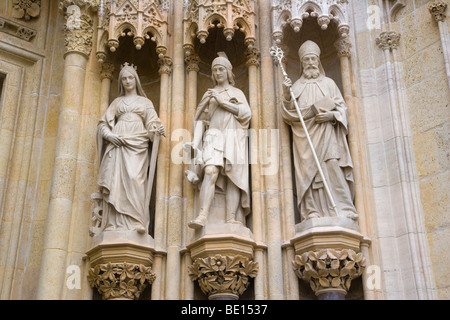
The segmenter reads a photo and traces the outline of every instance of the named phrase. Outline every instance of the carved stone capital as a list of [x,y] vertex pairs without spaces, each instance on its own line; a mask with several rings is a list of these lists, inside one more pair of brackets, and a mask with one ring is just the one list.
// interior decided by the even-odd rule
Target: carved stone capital
[[254,47],[250,48],[247,48],[245,52],[246,56],[246,65],[248,66],[255,65],[253,66],[257,66],[259,65],[260,57],[260,53],[258,49]]
[[153,283],[154,279],[156,278],[155,274],[150,267],[145,266],[142,264],[137,264],[124,262],[122,263],[106,263],[97,265],[89,270],[88,281],[91,287],[97,289],[102,296],[104,300],[117,299],[138,299],[141,294],[148,285]]
[[448,6],[447,4],[441,1],[436,1],[438,2],[433,2],[429,4],[429,10],[434,19],[438,22],[441,21],[443,22],[445,20],[446,16],[446,10]]
[[170,76],[172,69],[172,60],[170,57],[166,56],[163,56],[165,57],[159,59],[158,62],[159,67],[160,67],[158,72],[159,72],[160,75],[165,74],[169,74]]
[[188,72],[192,71],[199,72],[199,65],[200,59],[198,55],[194,54],[189,54],[185,59],[187,66],[187,68]]
[[13,0],[12,3],[13,10],[12,11],[12,16],[15,18],[19,19],[30,20],[33,18],[38,18],[40,14],[41,10],[41,0]]
[[336,49],[339,56],[340,57],[350,57],[351,55],[352,44],[348,38],[340,38],[334,44]]
[[112,80],[113,78],[113,73],[115,70],[115,68],[113,64],[108,62],[104,62],[101,66],[101,79],[107,79]]
[[201,258],[197,258],[188,269],[189,275],[192,281],[197,281],[202,291],[207,295],[210,300],[218,297],[232,299],[238,299],[245,291],[248,287],[250,278],[255,278],[258,271],[258,263],[251,260],[240,255],[230,256],[216,255],[211,257]]
[[400,39],[400,34],[394,31],[385,31],[387,32],[382,32],[376,40],[376,44],[383,50],[394,50],[398,48]]
[[64,42],[66,49],[66,54],[72,52],[78,52],[83,54],[89,56],[92,49],[93,41],[93,35],[94,31],[92,13],[97,10],[98,4],[96,0],[62,0],[59,4],[60,10],[62,10],[64,14],[64,31],[65,37]]
[[332,292],[340,293],[346,295],[350,288],[352,281],[362,275],[363,270],[365,267],[365,259],[362,253],[357,253],[353,250],[349,249],[338,250],[332,249],[324,249],[319,251],[312,251],[306,252],[300,255],[296,255],[293,264],[295,272],[299,278],[309,283],[312,289],[317,296],[327,293]]

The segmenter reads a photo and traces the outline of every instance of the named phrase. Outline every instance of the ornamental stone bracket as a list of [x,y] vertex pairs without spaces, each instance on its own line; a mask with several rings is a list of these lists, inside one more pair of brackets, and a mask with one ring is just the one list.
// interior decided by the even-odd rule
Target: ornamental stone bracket
[[326,300],[344,300],[347,294],[350,289],[352,280],[361,276],[365,267],[365,258],[361,252],[361,243],[368,241],[357,231],[358,227],[357,222],[346,218],[336,217],[331,218],[320,218],[308,220],[296,226],[296,236],[290,241],[294,247],[296,256],[292,262],[295,273],[300,279],[309,283],[311,288],[319,299]]
[[307,0],[274,0],[272,6],[272,18],[273,16],[272,36],[277,45],[281,45],[284,33],[285,26],[290,25],[295,32],[299,32],[303,25],[304,20],[310,18],[316,19],[322,30],[327,30],[330,23],[333,21],[337,24],[337,29],[341,38],[346,38],[349,34],[349,19],[348,15],[349,9],[349,0],[317,0],[313,1]]
[[446,12],[448,5],[445,3],[441,1],[436,1],[438,2],[432,2],[430,3],[428,8],[429,8],[430,13],[436,21],[437,22],[441,22],[445,21],[446,17]]
[[380,49],[385,50],[395,50],[398,48],[401,36],[400,34],[394,31],[385,31],[380,34],[376,39],[376,43]]
[[250,49],[254,47],[256,40],[255,9],[255,4],[253,0],[195,0],[187,0],[185,3],[185,17],[184,21],[185,27],[184,45],[188,47],[193,47],[193,39],[198,38],[201,44],[204,44],[209,34],[209,29],[216,28],[223,28],[223,33],[227,41],[232,40],[236,30],[241,31],[245,36],[245,44]]
[[134,300],[138,299],[147,286],[152,284],[156,277],[155,273],[152,270],[153,258],[155,251],[152,238],[146,234],[140,234],[134,231],[107,231],[94,236],[92,248],[85,254],[90,266],[87,278],[89,283],[92,288],[96,288],[104,300]]
[[188,246],[187,248],[190,252],[193,263],[188,268],[188,272],[192,281],[197,281],[203,293],[208,296],[208,300],[238,300],[241,295],[247,290],[251,279],[256,277],[258,272],[258,263],[253,261],[254,257],[254,251],[257,246],[255,242],[250,238],[241,236],[236,233],[220,234],[208,234],[203,236]]
[[155,0],[101,0],[99,10],[99,23],[97,28],[98,38],[96,55],[100,63],[106,61],[107,51],[115,52],[119,46],[121,37],[133,37],[133,43],[137,50],[141,50],[144,45],[146,40],[150,40],[156,43],[156,51],[159,59],[165,59],[167,51],[167,38],[169,34],[168,25],[170,2],[166,0],[161,1]]

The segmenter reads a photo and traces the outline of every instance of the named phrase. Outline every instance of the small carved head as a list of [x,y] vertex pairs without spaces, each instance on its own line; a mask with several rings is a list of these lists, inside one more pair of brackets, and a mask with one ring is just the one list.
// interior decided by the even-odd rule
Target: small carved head
[[125,77],[130,78],[129,81],[131,81],[134,77],[137,94],[141,96],[146,97],[146,95],[141,85],[141,84],[137,71],[137,67],[132,64],[131,65],[127,62],[126,62],[121,66],[121,70],[119,74],[119,79],[118,83],[119,87],[119,93],[122,97],[125,93],[125,89],[124,85],[123,80]]
[[232,71],[232,66],[227,56],[224,52],[218,52],[218,57],[213,60],[211,68],[212,72],[212,78],[214,85],[217,85],[217,80],[215,74],[215,72],[222,68],[226,70],[228,82],[232,85],[234,86],[235,82],[235,77]]

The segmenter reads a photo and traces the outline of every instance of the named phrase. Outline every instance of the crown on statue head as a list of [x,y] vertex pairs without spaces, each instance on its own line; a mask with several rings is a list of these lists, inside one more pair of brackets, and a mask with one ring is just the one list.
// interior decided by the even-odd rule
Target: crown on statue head
[[130,67],[137,71],[137,66],[133,65],[135,64],[130,64],[127,62],[126,62],[122,65],[121,66],[121,70],[126,67]]

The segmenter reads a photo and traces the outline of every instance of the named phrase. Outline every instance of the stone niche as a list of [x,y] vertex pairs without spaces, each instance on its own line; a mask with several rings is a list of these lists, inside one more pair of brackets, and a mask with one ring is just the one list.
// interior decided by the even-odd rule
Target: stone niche
[[[226,223],[226,208],[225,193],[217,187],[208,218],[208,223],[202,228],[193,232],[190,242],[186,247],[192,257],[192,263],[188,268],[188,272],[192,281],[196,283],[196,299],[225,300],[252,299],[252,280],[258,273],[258,264],[253,261],[256,246],[251,229],[251,212],[246,216],[240,211],[235,215],[239,224]],[[198,38],[193,39],[192,53],[199,57],[197,80],[197,103],[199,103],[204,93],[214,85],[211,76],[211,65],[218,52],[225,52],[233,67],[233,73],[235,77],[235,87],[241,89],[248,100],[249,86],[248,69],[246,65],[246,52],[245,36],[241,31],[236,30],[231,40],[226,39],[223,27],[217,27],[218,21],[211,21],[217,26],[208,30],[208,35],[203,44]],[[195,192],[195,203],[194,210],[196,216],[198,213],[198,192]]]
[[[300,296],[304,299],[335,300],[352,299],[363,299],[364,297],[360,278],[365,267],[365,259],[361,251],[361,244],[367,241],[359,231],[359,225],[357,221],[342,217],[329,217],[315,218],[302,221],[296,204],[295,207],[295,235],[290,242],[294,248],[295,254],[292,266],[299,279]],[[321,50],[321,61],[327,77],[332,78],[336,83],[342,94],[344,95],[341,64],[341,59],[336,48],[337,41],[343,38],[342,30],[333,20],[325,30],[318,25],[317,19],[310,16],[302,21],[302,27],[296,31],[289,23],[284,26],[279,45],[285,53],[284,63],[289,76],[294,83],[300,76],[300,63],[298,53],[300,47],[305,41],[310,40],[318,44]],[[297,203],[297,193],[295,180],[293,181],[295,203]],[[295,179],[294,170],[292,176]]]
[[118,90],[118,76],[120,71],[120,67],[123,63],[127,62],[136,66],[141,82],[143,88],[148,98],[152,101],[156,111],[159,115],[160,95],[160,80],[158,58],[156,51],[156,45],[153,41],[146,39],[141,49],[137,50],[133,42],[133,38],[126,35],[119,38],[119,45],[115,52],[108,52],[106,61],[110,61],[114,66],[114,73],[112,78],[112,82],[110,94],[110,102],[119,95]]

